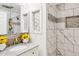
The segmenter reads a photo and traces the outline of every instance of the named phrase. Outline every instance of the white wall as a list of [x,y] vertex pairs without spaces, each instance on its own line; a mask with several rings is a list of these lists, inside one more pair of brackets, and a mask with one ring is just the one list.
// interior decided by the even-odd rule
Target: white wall
[[[26,32],[26,30],[24,28],[24,22],[23,18],[24,20],[23,15],[24,14],[29,12],[30,14],[30,31],[31,37],[32,39],[31,38],[32,42],[35,42],[39,44],[39,51],[40,55],[43,55],[41,56],[46,55],[47,55],[46,51],[47,53],[46,48],[46,4],[42,4],[38,3],[39,4],[34,4],[30,3],[32,4],[25,4],[21,5],[21,32]],[[32,28],[33,28],[31,23],[32,21],[32,11],[39,10],[37,9],[41,9],[41,13],[42,11],[41,16],[42,24],[41,22],[42,25],[42,29],[41,27],[42,32],[39,34],[34,33],[32,32]]]

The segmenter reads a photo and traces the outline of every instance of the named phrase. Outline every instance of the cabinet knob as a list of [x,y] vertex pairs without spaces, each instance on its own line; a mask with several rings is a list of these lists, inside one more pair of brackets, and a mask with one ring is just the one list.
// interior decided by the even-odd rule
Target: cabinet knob
[[34,52],[31,53],[34,54]]

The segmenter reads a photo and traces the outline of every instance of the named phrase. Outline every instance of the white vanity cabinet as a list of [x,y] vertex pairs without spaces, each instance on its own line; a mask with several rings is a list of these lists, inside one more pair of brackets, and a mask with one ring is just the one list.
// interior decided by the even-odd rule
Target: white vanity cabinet
[[0,52],[0,56],[38,56],[39,54],[39,45],[37,44],[31,43],[25,44],[21,43],[23,44],[17,44],[17,45],[6,48],[4,51]]
[[36,48],[33,48],[20,54],[18,55],[21,56],[38,56],[39,55],[38,51],[38,47],[34,47]]

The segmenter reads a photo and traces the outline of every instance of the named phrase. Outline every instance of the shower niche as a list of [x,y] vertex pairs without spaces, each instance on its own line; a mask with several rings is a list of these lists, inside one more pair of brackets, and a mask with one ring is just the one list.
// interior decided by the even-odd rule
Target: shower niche
[[67,17],[66,20],[66,28],[79,28],[79,16],[74,16],[70,17]]

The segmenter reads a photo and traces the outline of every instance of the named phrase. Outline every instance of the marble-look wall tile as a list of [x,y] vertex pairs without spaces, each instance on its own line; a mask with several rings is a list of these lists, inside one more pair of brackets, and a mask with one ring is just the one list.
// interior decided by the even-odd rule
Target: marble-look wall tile
[[65,40],[65,55],[69,56],[72,55],[70,56],[74,55],[74,46],[71,42],[66,39]]
[[76,44],[75,42],[74,49],[74,54],[75,56],[79,56],[79,44]]
[[56,33],[55,35],[54,25],[55,25],[52,21],[48,20],[47,33],[47,52],[49,56],[55,56],[56,54]]
[[[65,56],[69,56],[78,55],[79,57],[79,29],[77,28],[66,28],[65,24],[66,26],[65,22],[61,22],[55,23],[49,20],[47,23],[48,23],[47,26],[47,30],[48,28],[47,33],[47,47],[48,55],[58,55],[56,54],[57,50],[55,49],[58,49],[60,53],[61,53]],[[78,13],[79,7],[78,9],[79,5],[79,4],[66,4],[58,7],[61,7],[61,11],[60,9],[56,15],[56,8],[50,7],[48,11],[50,13],[54,16],[61,18],[72,16],[74,16],[79,15],[79,11]],[[62,33],[58,31],[54,30],[55,29],[57,28],[57,30],[60,29],[64,30],[62,32]],[[64,36],[64,35],[67,37],[66,39]]]
[[56,25],[57,29],[65,29],[65,23],[60,22],[62,23],[57,23]]
[[54,30],[56,26],[54,25],[57,23],[55,23],[50,20],[47,22],[48,26],[47,24],[47,29],[52,30]]
[[48,55],[56,55],[56,50],[55,52],[56,48],[56,40],[54,35],[54,31],[52,30],[48,30],[47,39],[47,47]]

